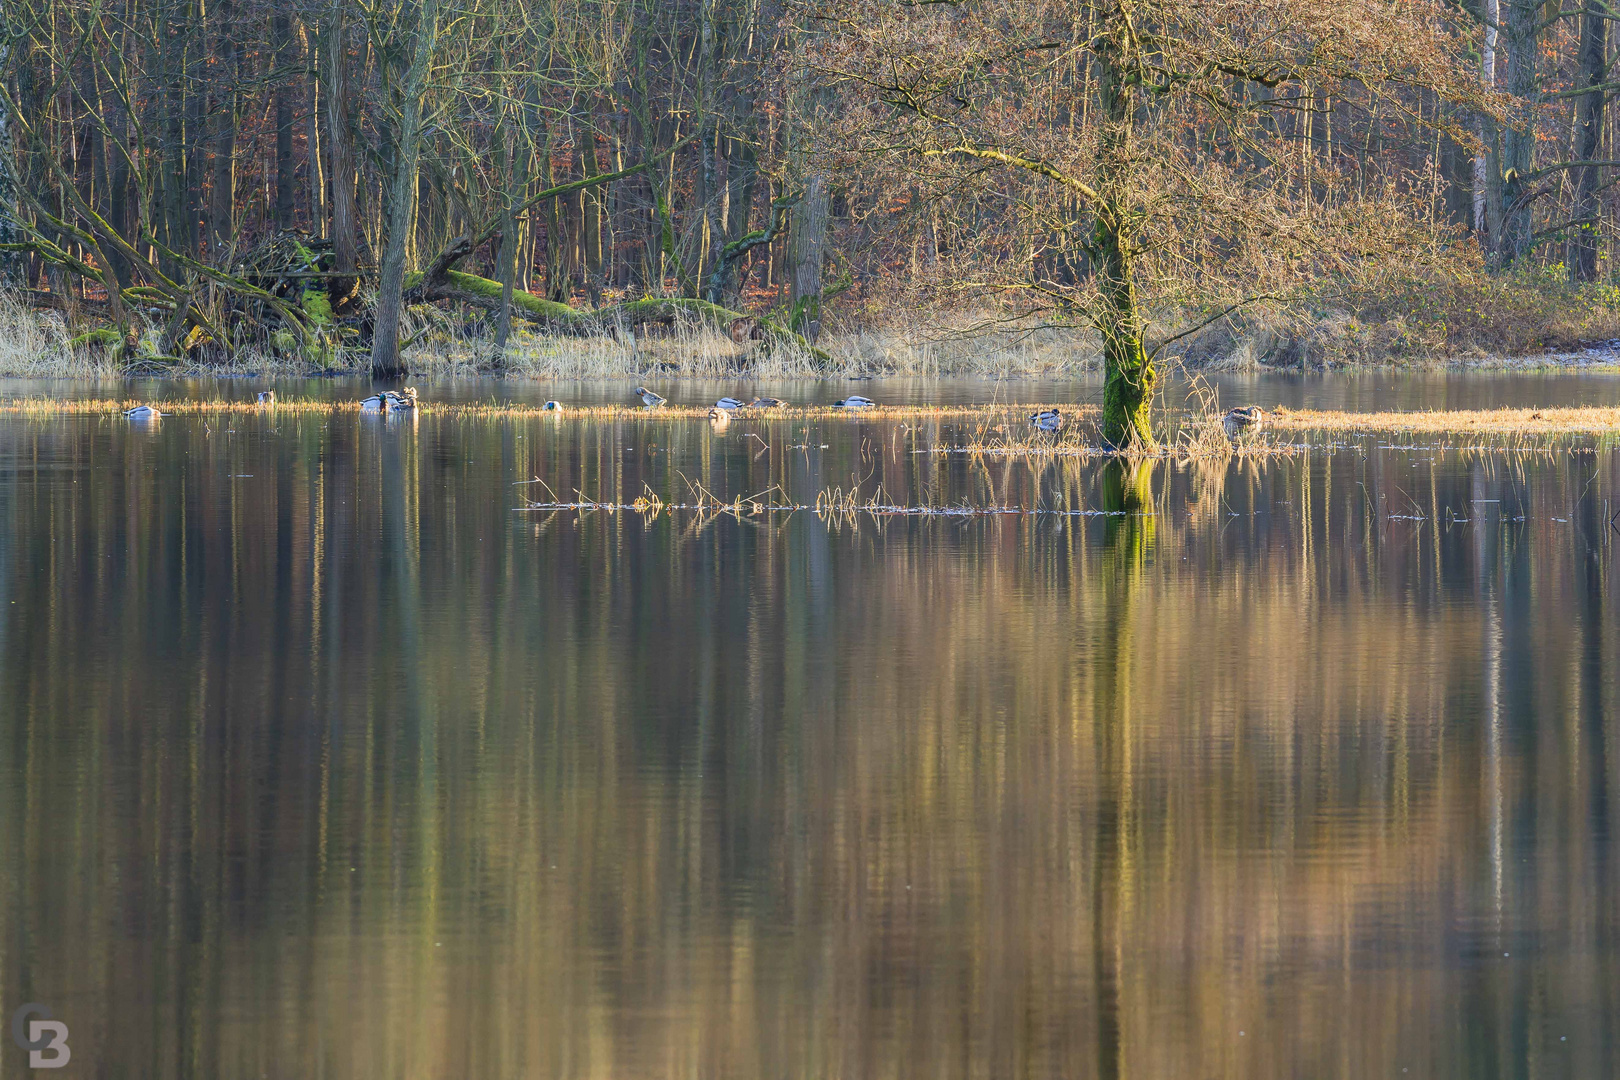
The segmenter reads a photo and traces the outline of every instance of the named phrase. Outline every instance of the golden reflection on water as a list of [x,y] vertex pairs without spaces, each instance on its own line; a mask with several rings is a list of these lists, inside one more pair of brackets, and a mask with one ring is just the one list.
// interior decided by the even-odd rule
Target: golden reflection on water
[[[1615,1075],[1617,854],[1608,812],[1617,774],[1614,589],[1609,571],[1613,456],[1526,460],[1373,447],[1233,464],[986,460],[931,453],[949,425],[685,427],[447,419],[392,426],[359,418],[179,419],[139,432],[102,418],[0,424],[0,849],[12,872],[0,901],[2,1002],[43,1001],[71,1025],[75,1066],[98,1073],[418,1077],[921,1076],[1287,1077]],[[525,512],[514,485],[538,476],[556,490],[627,502],[649,490],[673,502],[693,481],[728,497],[779,485],[792,496],[851,482],[896,500],[1048,510],[976,519]]]

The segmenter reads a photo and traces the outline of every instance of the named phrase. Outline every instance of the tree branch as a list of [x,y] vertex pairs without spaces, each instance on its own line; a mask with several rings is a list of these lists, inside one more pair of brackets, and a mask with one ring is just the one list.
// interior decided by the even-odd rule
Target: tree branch
[[1049,164],[994,150],[964,145],[938,150],[922,150],[917,152],[925,157],[943,157],[959,155],[994,161],[1027,170],[1057,182],[1095,202],[1101,202],[1100,196],[1094,189],[1082,182],[1065,174]]

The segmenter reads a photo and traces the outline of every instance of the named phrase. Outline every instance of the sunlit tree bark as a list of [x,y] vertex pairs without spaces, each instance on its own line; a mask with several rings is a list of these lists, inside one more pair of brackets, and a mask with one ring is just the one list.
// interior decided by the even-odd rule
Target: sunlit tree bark
[[385,248],[379,271],[378,297],[375,310],[371,362],[372,376],[383,380],[404,375],[399,353],[399,329],[407,252],[416,212],[417,166],[420,153],[426,90],[439,28],[439,0],[420,0],[412,36],[412,59],[399,88],[400,114],[395,141]]

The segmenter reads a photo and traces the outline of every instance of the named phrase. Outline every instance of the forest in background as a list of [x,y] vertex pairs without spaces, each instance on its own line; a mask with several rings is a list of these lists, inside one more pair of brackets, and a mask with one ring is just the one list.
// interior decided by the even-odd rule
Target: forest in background
[[1491,351],[1504,354],[1620,334],[1620,297],[1612,269],[1616,224],[1611,9],[1603,0],[1306,3],[1299,0],[1065,0],[815,4],[760,0],[375,0],[4,0],[0,225],[7,283],[34,309],[57,313],[65,335],[123,365],[227,364],[240,353],[399,375],[428,340],[476,342],[483,365],[499,369],[515,354],[514,323],[550,337],[603,337],[635,348],[672,323],[727,332],[743,366],[775,351],[824,369],[841,335],[1102,332],[1095,297],[1111,270],[1097,243],[1097,222],[1117,219],[1144,354],[1296,364]]

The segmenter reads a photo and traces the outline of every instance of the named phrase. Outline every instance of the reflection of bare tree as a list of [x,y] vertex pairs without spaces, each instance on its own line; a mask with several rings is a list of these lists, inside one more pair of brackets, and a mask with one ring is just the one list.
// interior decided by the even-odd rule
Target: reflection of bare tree
[[1132,701],[1135,639],[1134,590],[1139,586],[1157,524],[1151,488],[1156,461],[1118,458],[1105,464],[1101,479],[1104,509],[1112,515],[1107,519],[1105,546],[1109,554],[1103,628],[1095,661],[1098,673],[1094,717],[1099,768],[1092,873],[1093,976],[1097,1018],[1097,1076],[1110,1080],[1121,1075],[1120,994],[1124,971],[1121,913],[1128,922],[1130,878],[1133,870],[1131,824],[1135,795],[1132,782],[1134,761]]
[[[899,522],[837,533],[808,513],[765,521],[561,513],[513,520],[509,481],[541,475],[557,490],[621,498],[692,475],[727,494],[850,474],[852,461],[773,446],[770,454],[627,454],[613,435],[442,421],[425,415],[419,436],[298,420],[244,458],[243,442],[181,424],[107,462],[107,433],[75,425],[38,442],[43,469],[0,488],[7,645],[0,653],[2,859],[23,868],[0,898],[0,921],[16,929],[4,994],[48,1001],[79,986],[105,987],[83,1053],[154,1062],[152,1071],[226,1075],[246,1061],[278,1074],[588,1076],[1380,1075],[1494,1073],[1568,1053],[1572,1075],[1612,1075],[1616,1047],[1591,1019],[1612,1013],[1615,860],[1605,815],[1614,763],[1606,569],[1555,516],[1601,518],[1602,480],[1544,461],[1501,475],[1352,454],[1227,472],[1062,461],[1012,470],[920,455],[885,461],[884,488],[902,498],[923,478],[945,503],[973,485],[1011,503],[1125,513]],[[1399,488],[1456,510],[1477,497],[1516,499],[1525,523],[1483,513],[1457,526],[1379,519],[1380,495]],[[1515,940],[1553,926],[1522,958]]]
[[1106,546],[1116,565],[1127,570],[1127,574],[1140,571],[1150,551],[1157,529],[1157,520],[1152,490],[1156,460],[1119,457],[1106,462],[1101,470],[1099,480],[1102,507],[1108,514],[1106,530]]

